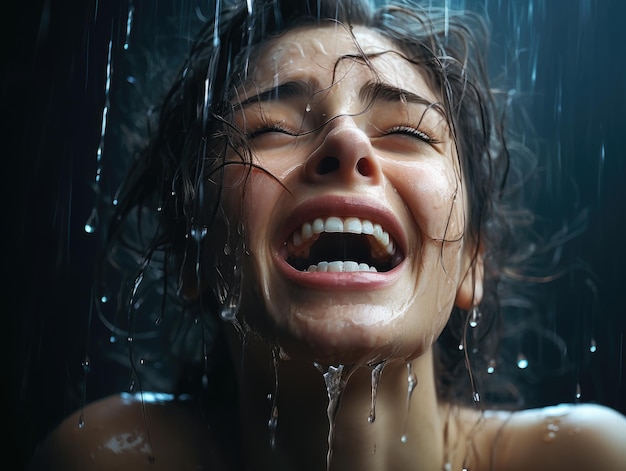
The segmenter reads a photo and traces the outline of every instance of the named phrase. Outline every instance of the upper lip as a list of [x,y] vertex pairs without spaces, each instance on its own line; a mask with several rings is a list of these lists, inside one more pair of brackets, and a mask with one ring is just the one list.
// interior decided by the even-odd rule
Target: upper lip
[[293,232],[305,223],[317,218],[325,218],[333,216],[340,217],[355,217],[369,220],[373,223],[378,223],[391,237],[403,253],[407,254],[407,236],[400,223],[392,210],[370,197],[327,195],[308,199],[292,209],[285,219],[285,223],[278,236],[277,245],[278,251],[284,245]]

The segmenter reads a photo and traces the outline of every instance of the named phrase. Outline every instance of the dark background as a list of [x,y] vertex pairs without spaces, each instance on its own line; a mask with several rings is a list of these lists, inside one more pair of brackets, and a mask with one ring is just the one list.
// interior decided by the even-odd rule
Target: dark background
[[[0,92],[2,119],[3,261],[4,383],[9,395],[4,408],[16,433],[9,430],[20,464],[30,455],[36,442],[65,415],[76,409],[81,400],[82,361],[97,354],[89,344],[90,295],[95,254],[102,241],[102,229],[88,235],[83,228],[90,215],[113,192],[122,163],[115,161],[116,144],[105,140],[101,182],[95,183],[105,87],[108,46],[111,40],[113,62],[109,126],[122,121],[124,87],[128,87],[123,48],[129,3],[125,1],[9,1],[1,3],[2,69]],[[539,160],[538,186],[530,196],[540,232],[585,229],[554,254],[567,268],[565,276],[549,285],[542,311],[548,331],[564,341],[563,366],[545,371],[545,352],[541,342],[521,345],[531,364],[520,375],[531,385],[527,406],[579,401],[600,402],[626,413],[626,319],[623,299],[626,279],[626,150],[626,34],[623,27],[626,4],[619,0],[558,0],[509,2],[483,1],[450,3],[486,9],[494,28],[492,70],[504,73],[519,100],[524,103],[530,127],[526,138],[534,140]],[[164,22],[164,16],[186,16],[196,8],[192,2],[136,2],[129,51],[170,40],[182,48],[193,29],[192,22]],[[93,372],[85,396],[89,401],[118,386],[103,370]],[[597,344],[596,353],[588,351],[593,338]],[[576,398],[577,384],[582,396]]]

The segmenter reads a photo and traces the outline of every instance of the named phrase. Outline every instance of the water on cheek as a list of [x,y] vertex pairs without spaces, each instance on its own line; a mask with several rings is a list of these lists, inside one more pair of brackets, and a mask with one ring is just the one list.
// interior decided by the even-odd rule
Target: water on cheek
[[429,162],[414,162],[400,165],[400,171],[408,176],[401,190],[401,194],[414,220],[426,238],[437,240],[457,240],[463,233],[463,196],[462,187],[455,174],[454,170],[448,166]]

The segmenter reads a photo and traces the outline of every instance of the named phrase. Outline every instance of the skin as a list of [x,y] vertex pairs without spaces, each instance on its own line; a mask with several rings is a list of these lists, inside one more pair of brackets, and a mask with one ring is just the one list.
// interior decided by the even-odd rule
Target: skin
[[[365,92],[377,81],[369,66],[349,59],[340,61],[342,55],[359,53],[352,37],[341,28],[327,27],[324,36],[307,29],[293,31],[264,48],[250,81],[240,85],[233,122],[247,134],[255,133],[251,142],[257,164],[270,174],[254,168],[245,186],[233,184],[224,193],[228,214],[241,214],[246,230],[246,246],[252,255],[244,260],[244,273],[257,283],[247,292],[243,312],[246,320],[255,326],[268,326],[288,354],[328,364],[347,363],[365,364],[390,358],[408,360],[427,352],[443,328],[454,303],[465,306],[480,302],[482,286],[480,266],[475,272],[474,282],[462,283],[470,268],[475,247],[463,239],[467,203],[453,141],[443,115],[432,105],[439,102],[422,72],[397,55],[389,53],[370,59],[383,84],[416,99],[398,97],[375,99],[371,106]],[[389,273],[300,273],[284,264],[285,243],[292,231],[304,222],[327,216],[354,217],[380,222],[404,255],[401,264]],[[393,45],[378,34],[357,27],[353,31],[367,56],[393,49]],[[301,89],[295,96],[261,101],[253,99],[274,87],[296,82]],[[228,181],[242,181],[241,169],[230,165]],[[428,136],[431,141],[408,134],[406,127]],[[333,171],[324,172],[324,165],[336,166]]]
[[[66,420],[43,445],[32,469],[229,469],[326,470],[329,424],[327,392],[314,360],[325,370],[330,365],[348,365],[340,410],[332,420],[333,432],[331,470],[440,470],[449,462],[452,470],[596,470],[618,471],[626,466],[626,420],[620,414],[600,406],[585,405],[516,412],[482,413],[440,402],[436,394],[432,347],[455,304],[466,309],[479,302],[482,295],[482,265],[472,256],[476,249],[463,238],[468,203],[451,135],[440,112],[412,100],[376,100],[370,109],[360,93],[374,78],[369,68],[358,62],[339,59],[342,54],[358,52],[353,39],[342,27],[322,29],[297,28],[271,43],[259,54],[251,80],[239,85],[232,121],[250,136],[256,162],[274,177],[253,168],[244,187],[242,167],[229,165],[224,200],[228,214],[243,220],[248,254],[243,260],[245,287],[239,321],[255,329],[243,339],[234,327],[229,328],[228,340],[239,385],[239,408],[222,416],[239,418],[241,443],[222,444],[218,435],[227,425],[209,411],[206,421],[180,402],[145,403],[114,397],[89,405],[84,412],[87,422],[79,429],[78,413]],[[404,255],[399,265],[388,273],[299,273],[284,262],[292,231],[314,216],[368,217],[383,223]],[[371,58],[383,84],[436,104],[437,98],[423,72],[392,53]],[[354,27],[354,35],[366,55],[395,48],[376,32]],[[305,85],[288,100],[266,102],[251,98],[289,80]],[[386,360],[376,399],[376,421],[368,423],[371,405],[371,363]],[[268,423],[274,398],[279,411],[275,450],[271,448]],[[407,362],[418,381],[409,404],[407,400]],[[431,137],[430,141],[399,129],[408,124]],[[278,346],[287,359],[274,363]],[[123,449],[110,447],[111,441],[130,444]]]

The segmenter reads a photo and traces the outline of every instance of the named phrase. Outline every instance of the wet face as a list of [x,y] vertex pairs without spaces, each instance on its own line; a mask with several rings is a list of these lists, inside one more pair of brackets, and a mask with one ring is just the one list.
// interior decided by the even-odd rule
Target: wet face
[[[267,44],[257,57],[247,81],[239,84],[234,102],[233,123],[248,136],[255,167],[242,185],[242,166],[228,165],[224,201],[227,213],[243,219],[247,252],[243,265],[246,288],[240,313],[251,326],[279,343],[288,354],[326,363],[366,363],[392,358],[409,359],[429,349],[445,325],[455,302],[468,308],[476,287],[468,274],[474,250],[465,243],[467,203],[459,163],[439,99],[422,71],[402,57],[390,40],[366,28],[354,27],[354,39],[341,25],[318,28],[298,28]],[[231,160],[239,159],[232,150]]]

